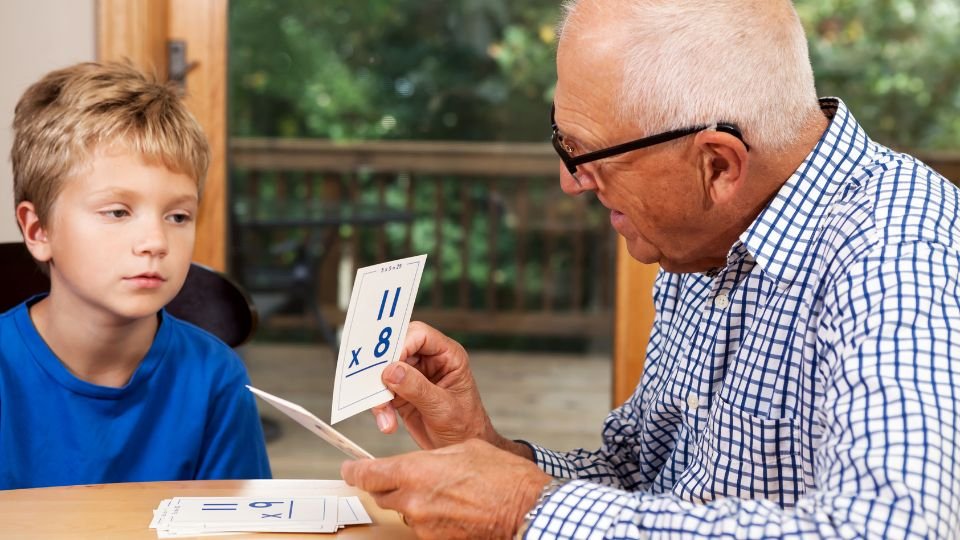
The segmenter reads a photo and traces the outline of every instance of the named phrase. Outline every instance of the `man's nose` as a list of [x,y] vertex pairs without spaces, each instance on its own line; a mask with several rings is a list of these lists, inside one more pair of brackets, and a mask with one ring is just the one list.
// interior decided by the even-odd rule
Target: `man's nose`
[[560,180],[561,188],[567,195],[575,196],[587,191],[593,190],[592,182],[586,174],[578,173],[575,177],[564,164],[560,164]]

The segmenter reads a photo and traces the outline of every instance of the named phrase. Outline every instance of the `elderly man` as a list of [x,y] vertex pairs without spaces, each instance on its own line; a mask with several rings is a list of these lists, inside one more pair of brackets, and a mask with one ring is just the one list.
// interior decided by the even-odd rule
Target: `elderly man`
[[374,412],[382,432],[396,430],[398,412],[423,452],[342,465],[346,481],[372,493],[380,505],[399,510],[419,535],[430,537],[614,538],[724,536],[735,538],[804,537],[957,537],[960,533],[960,472],[957,433],[960,372],[950,360],[960,356],[960,229],[955,218],[960,200],[954,187],[922,163],[871,141],[841,100],[817,99],[802,26],[788,0],[585,0],[567,6],[558,49],[553,142],[563,162],[561,185],[569,195],[592,191],[611,212],[611,222],[635,259],[663,266],[655,287],[656,318],[642,380],[634,395],[606,419],[600,450],[560,453],[499,436],[483,408],[462,347],[426,325],[410,325],[405,360],[384,371],[384,382],[398,397]]

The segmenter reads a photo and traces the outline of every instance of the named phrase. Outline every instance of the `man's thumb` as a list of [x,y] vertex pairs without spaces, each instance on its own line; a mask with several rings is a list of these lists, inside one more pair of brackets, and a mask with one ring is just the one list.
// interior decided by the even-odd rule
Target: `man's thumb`
[[435,406],[439,402],[438,389],[415,368],[403,362],[396,362],[389,366],[384,371],[382,379],[385,385],[399,397],[406,400],[419,410]]

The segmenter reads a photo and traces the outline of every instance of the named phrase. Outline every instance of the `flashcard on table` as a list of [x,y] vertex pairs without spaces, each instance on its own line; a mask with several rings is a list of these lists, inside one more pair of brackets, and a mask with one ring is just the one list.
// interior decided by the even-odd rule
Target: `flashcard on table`
[[347,526],[371,524],[372,520],[358,497],[314,496],[310,497],[179,497],[160,501],[149,527],[156,530],[158,538],[172,538],[202,536],[216,536],[241,532],[270,532],[291,533],[295,532],[330,533]]
[[372,524],[372,520],[357,496],[339,497],[338,516],[338,521],[340,528],[349,525]]
[[324,422],[298,404],[288,401],[251,386],[247,385],[248,389],[300,424],[349,456],[355,459],[374,458],[371,454]]
[[373,523],[357,497],[313,496],[309,497],[178,497],[161,501],[150,524],[160,538],[172,538],[186,536],[203,536],[237,532],[332,533],[348,525]]
[[334,496],[293,498],[273,497],[268,499],[228,497],[224,498],[186,497],[174,499],[172,513],[169,524],[175,527],[194,527],[207,531],[254,531],[259,530],[293,532],[335,532],[338,527],[338,497]]
[[346,317],[340,345],[331,411],[331,424],[393,399],[393,394],[381,383],[381,374],[388,364],[397,361],[412,313],[427,255],[421,255],[358,269]]

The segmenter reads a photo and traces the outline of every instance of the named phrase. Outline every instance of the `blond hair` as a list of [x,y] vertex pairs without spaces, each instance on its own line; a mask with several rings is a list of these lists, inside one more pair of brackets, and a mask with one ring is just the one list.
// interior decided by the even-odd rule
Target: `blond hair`
[[15,205],[25,201],[33,202],[40,225],[46,225],[64,180],[77,173],[88,164],[98,149],[117,148],[136,153],[150,163],[162,164],[173,172],[190,176],[197,182],[198,194],[202,189],[210,158],[207,140],[199,124],[189,112],[173,87],[146,76],[128,64],[87,62],[50,72],[27,89],[16,105],[13,125],[14,141],[11,152]]
[[[623,79],[617,101],[621,109],[616,112],[621,123],[638,127],[645,134],[723,121],[737,124],[750,145],[779,151],[794,142],[801,131],[820,112],[804,29],[791,2],[786,0],[628,0],[618,4],[626,8],[618,11],[619,28],[594,29],[616,37],[621,47]],[[577,14],[579,1],[566,0],[559,29],[563,33],[574,23],[579,31],[591,31],[582,26]],[[591,10],[616,8],[604,3],[590,6]]]

